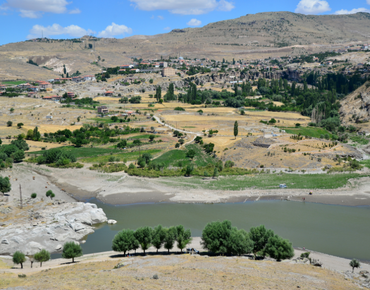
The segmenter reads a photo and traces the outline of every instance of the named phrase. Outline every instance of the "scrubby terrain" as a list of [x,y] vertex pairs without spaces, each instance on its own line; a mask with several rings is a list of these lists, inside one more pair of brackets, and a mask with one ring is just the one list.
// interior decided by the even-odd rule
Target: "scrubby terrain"
[[[91,262],[85,261],[72,265],[49,269],[45,266],[45,270],[31,274],[24,278],[18,278],[14,271],[10,274],[0,274],[0,288],[21,286],[16,289],[49,289],[57,287],[59,289],[208,289],[314,289],[360,289],[353,281],[344,279],[341,274],[328,270],[308,265],[301,265],[287,262],[257,261],[252,261],[247,257],[210,257],[185,255],[181,256],[169,256],[152,256],[121,259],[117,258]],[[118,269],[113,268],[119,263],[123,266]]]

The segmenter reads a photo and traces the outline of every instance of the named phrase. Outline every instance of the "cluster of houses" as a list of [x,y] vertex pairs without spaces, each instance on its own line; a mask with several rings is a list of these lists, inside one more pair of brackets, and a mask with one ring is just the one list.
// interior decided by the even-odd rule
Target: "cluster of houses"
[[[121,113],[110,115],[111,116],[123,117],[127,116],[131,116],[135,115],[135,112],[130,110],[126,110],[122,113]],[[109,114],[109,110],[107,106],[100,106],[97,108],[98,114],[99,114],[106,115],[104,114]]]
[[69,78],[57,78],[49,80],[51,82],[55,83],[60,82],[58,83],[70,81],[77,83],[89,81],[95,81],[96,79],[94,75],[88,75],[84,76],[76,76]]

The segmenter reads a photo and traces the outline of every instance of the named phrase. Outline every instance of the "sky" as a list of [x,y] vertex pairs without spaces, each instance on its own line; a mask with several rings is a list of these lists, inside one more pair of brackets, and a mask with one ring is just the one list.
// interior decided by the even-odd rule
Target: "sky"
[[262,12],[287,11],[313,15],[328,14],[346,14],[360,12],[370,13],[370,0],[285,0],[281,1],[271,0],[259,0],[255,1],[247,0],[107,0],[103,1],[91,0],[0,0],[0,45],[44,36],[50,38],[77,38],[88,34],[99,37],[116,38],[122,38],[134,35],[151,35],[165,33],[177,28],[201,27],[210,23]]

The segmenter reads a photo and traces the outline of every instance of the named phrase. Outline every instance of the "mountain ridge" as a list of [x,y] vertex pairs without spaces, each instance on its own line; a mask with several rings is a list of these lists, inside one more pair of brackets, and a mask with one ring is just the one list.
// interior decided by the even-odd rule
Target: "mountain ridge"
[[[202,27],[194,28],[173,29],[171,32],[154,35],[135,35],[121,39],[83,37],[78,39],[70,40],[58,40],[54,39],[39,41],[26,41],[0,46],[0,79],[24,79],[53,78],[61,74],[65,64],[67,71],[71,74],[77,71],[84,73],[96,73],[101,71],[103,67],[116,66],[130,62],[133,57],[146,59],[151,58],[164,58],[181,56],[192,58],[209,58],[218,60],[227,59],[252,59],[305,54],[342,48],[349,44],[370,42],[370,14],[361,12],[347,15],[306,15],[289,12],[263,12],[265,13],[249,14],[237,18],[210,23]],[[38,64],[39,68],[26,62],[30,60]],[[99,57],[105,61],[98,61]]]

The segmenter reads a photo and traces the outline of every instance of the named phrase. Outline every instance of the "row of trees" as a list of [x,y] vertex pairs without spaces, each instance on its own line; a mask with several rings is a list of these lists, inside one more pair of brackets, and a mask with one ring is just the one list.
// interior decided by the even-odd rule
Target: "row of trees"
[[[214,222],[207,224],[202,233],[201,239],[203,248],[217,255],[241,255],[253,253],[254,257],[261,256],[265,257],[267,255],[279,261],[283,259],[291,259],[294,255],[294,251],[292,245],[289,241],[278,236],[271,230],[267,229],[262,225],[258,227],[251,228],[250,233],[244,230],[240,230],[232,226],[230,221]],[[191,241],[191,234],[190,230],[186,230],[182,225],[166,228],[160,225],[155,228],[145,227],[140,228],[135,231],[129,229],[125,229],[119,232],[114,238],[112,244],[112,248],[114,251],[126,253],[132,250],[136,251],[140,246],[144,253],[150,246],[154,246],[157,251],[163,247],[169,251],[174,247],[175,242],[177,242],[177,247],[182,251]]]
[[[74,259],[83,255],[82,249],[80,245],[78,243],[72,242],[66,242],[63,247],[62,257],[68,259],[72,259],[72,263],[74,263]],[[42,263],[45,262],[49,261],[51,259],[50,252],[44,249],[43,249],[32,256],[30,256],[31,266],[32,269],[33,260],[34,261],[40,262],[40,267],[42,267]],[[16,251],[13,255],[13,263],[15,264],[19,264],[21,265],[21,269],[23,269],[23,265],[26,261],[26,256],[23,252],[19,251]]]
[[129,229],[125,229],[119,232],[114,238],[112,244],[112,248],[114,251],[126,253],[132,250],[136,251],[140,246],[144,253],[150,246],[154,246],[157,250],[157,251],[163,247],[169,251],[174,248],[175,242],[177,242],[177,246],[182,252],[185,247],[191,242],[191,234],[190,230],[187,230],[181,225],[176,226],[168,228],[165,228],[160,225],[154,228],[146,227],[139,228],[135,231]]
[[230,221],[224,221],[222,222],[214,222],[207,224],[202,233],[202,244],[204,248],[216,254],[227,255],[239,255],[253,253],[254,257],[261,256],[265,257],[267,255],[279,261],[283,259],[291,259],[294,255],[294,250],[291,243],[275,234],[272,230],[268,230],[262,225],[258,227],[251,228],[249,233],[244,230],[240,230],[232,226]]
[[73,131],[73,132],[67,129],[63,130],[59,130],[54,133],[45,133],[43,140],[51,142],[64,142],[69,141],[78,147],[92,143],[101,143],[106,144],[121,141],[117,138],[113,138],[122,135],[132,134],[141,132],[139,128],[131,128],[128,126],[123,127],[123,129],[119,129],[118,127],[114,129],[110,129],[107,127],[94,126],[86,124],[79,129]]

